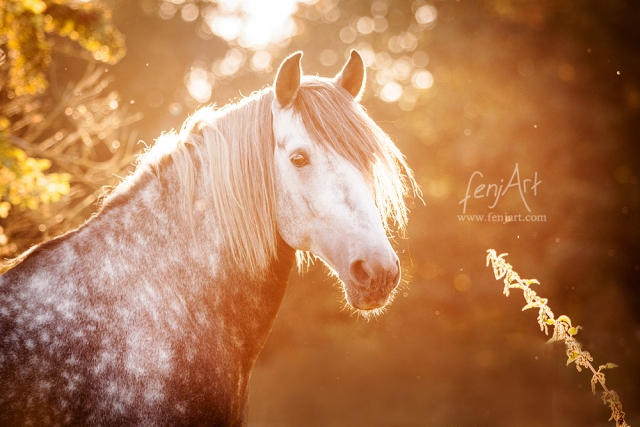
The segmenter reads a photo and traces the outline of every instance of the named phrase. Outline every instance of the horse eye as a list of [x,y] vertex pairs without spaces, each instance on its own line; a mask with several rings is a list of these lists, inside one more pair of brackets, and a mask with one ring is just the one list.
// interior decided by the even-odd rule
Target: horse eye
[[304,166],[309,163],[308,159],[302,154],[300,153],[296,153],[292,155],[291,154],[290,159],[291,163],[295,166],[299,168]]

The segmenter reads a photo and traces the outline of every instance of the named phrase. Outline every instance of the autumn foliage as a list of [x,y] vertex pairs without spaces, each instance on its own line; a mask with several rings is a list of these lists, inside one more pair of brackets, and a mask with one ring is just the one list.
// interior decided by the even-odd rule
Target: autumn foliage
[[[109,82],[97,63],[114,64],[125,55],[124,36],[111,24],[111,11],[103,1],[84,2],[69,0],[0,0],[0,218],[8,218],[4,227],[0,227],[0,256],[12,256],[52,233],[59,233],[78,222],[68,213],[61,216],[52,204],[66,196],[65,204],[88,207],[97,197],[96,191],[109,181],[112,175],[128,163],[132,152],[128,153],[122,165],[104,164],[105,158],[96,156],[95,149],[104,144],[108,149],[122,145],[113,134],[127,122],[119,115],[117,93],[103,94]],[[49,72],[54,55],[76,58],[87,68],[84,77],[64,89],[59,87],[57,81],[50,82]]]

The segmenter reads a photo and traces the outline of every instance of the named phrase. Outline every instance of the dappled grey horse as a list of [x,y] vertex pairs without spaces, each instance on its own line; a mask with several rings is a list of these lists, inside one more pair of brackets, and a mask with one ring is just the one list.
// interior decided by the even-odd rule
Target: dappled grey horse
[[241,426],[247,423],[248,382],[251,370],[274,322],[297,253],[302,262],[312,255],[321,258],[342,281],[346,303],[363,314],[377,313],[389,303],[400,278],[400,265],[388,238],[406,225],[405,195],[416,187],[405,159],[385,133],[368,117],[359,104],[366,74],[361,56],[354,50],[341,72],[333,79],[303,76],[300,67],[301,52],[292,55],[281,64],[273,88],[267,88],[222,109],[203,108],[186,121],[180,132],[163,135],[142,157],[135,171],[106,197],[99,212],[83,226],[29,250],[13,262],[12,268],[0,277],[0,425],[102,425],[204,425]]

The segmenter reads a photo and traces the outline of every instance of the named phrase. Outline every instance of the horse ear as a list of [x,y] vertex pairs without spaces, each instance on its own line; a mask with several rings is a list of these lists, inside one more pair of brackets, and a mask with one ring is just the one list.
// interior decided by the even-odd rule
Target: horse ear
[[361,56],[356,50],[352,50],[348,61],[334,79],[337,84],[345,89],[353,96],[356,101],[359,101],[362,96],[364,89],[366,77],[366,73],[364,63]]
[[300,85],[300,80],[302,72],[300,62],[302,56],[302,52],[296,52],[285,59],[280,66],[275,79],[274,87],[276,98],[281,108],[287,107],[295,97]]

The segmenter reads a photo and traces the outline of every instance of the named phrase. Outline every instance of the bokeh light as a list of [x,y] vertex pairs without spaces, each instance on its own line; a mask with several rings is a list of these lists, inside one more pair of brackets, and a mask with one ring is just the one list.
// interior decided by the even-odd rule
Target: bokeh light
[[332,49],[324,49],[320,54],[319,59],[321,64],[328,67],[336,63],[338,58],[336,51]]
[[195,100],[201,103],[205,103],[211,99],[212,89],[215,82],[215,76],[204,68],[195,66],[187,76],[185,83],[189,93]]
[[380,95],[383,100],[387,102],[394,102],[398,100],[402,96],[403,90],[401,85],[394,81],[390,81],[383,86],[380,92]]
[[425,70],[416,70],[412,76],[412,83],[416,88],[421,89],[428,89],[433,85],[434,81],[433,75],[429,71]]
[[220,36],[228,42],[234,42],[244,48],[255,50],[262,49],[273,43],[278,44],[290,39],[297,32],[297,25],[292,16],[296,11],[301,0],[247,0],[243,1],[233,0],[222,0],[217,3],[218,7],[207,7],[205,14],[205,20],[214,34]]
[[[271,72],[273,68],[273,58],[286,48],[293,37],[304,32],[308,23],[298,17],[303,16],[310,22],[341,23],[341,27],[337,28],[337,36],[344,47],[340,49],[325,49],[318,53],[318,60],[324,67],[332,67],[354,47],[360,51],[372,78],[374,92],[385,102],[396,103],[404,111],[411,111],[420,97],[419,91],[431,88],[434,81],[433,74],[428,70],[429,54],[416,48],[425,31],[433,30],[440,17],[439,9],[432,4],[421,4],[414,8],[411,17],[405,17],[400,10],[381,0],[371,2],[369,13],[353,16],[347,20],[336,0],[295,0],[273,1],[245,0],[225,0],[213,3],[206,2],[199,5],[183,0],[166,0],[160,3],[157,12],[161,18],[170,19],[178,14],[184,22],[192,22],[201,17],[201,24],[196,33],[205,40],[220,36],[230,47],[224,55],[213,58],[201,57],[197,61],[211,61],[208,70],[217,78],[203,77],[202,71],[194,72],[195,61],[186,73],[185,78],[186,89],[184,102],[195,107],[193,101],[200,102],[222,82],[234,77],[245,67],[250,68],[251,72]],[[374,46],[366,40],[375,34],[384,34],[382,46]],[[407,18],[412,22],[399,31]],[[445,17],[450,20],[452,12],[445,10]],[[529,69],[523,65],[522,72],[527,73]],[[204,71],[208,67],[198,66]]]
[[438,12],[436,8],[432,5],[423,5],[417,9],[415,14],[417,22],[425,26],[429,26],[435,23],[438,16]]
[[271,67],[270,66],[272,61],[272,56],[270,52],[266,50],[258,50],[252,55],[251,62],[251,66],[253,70],[259,72]]

